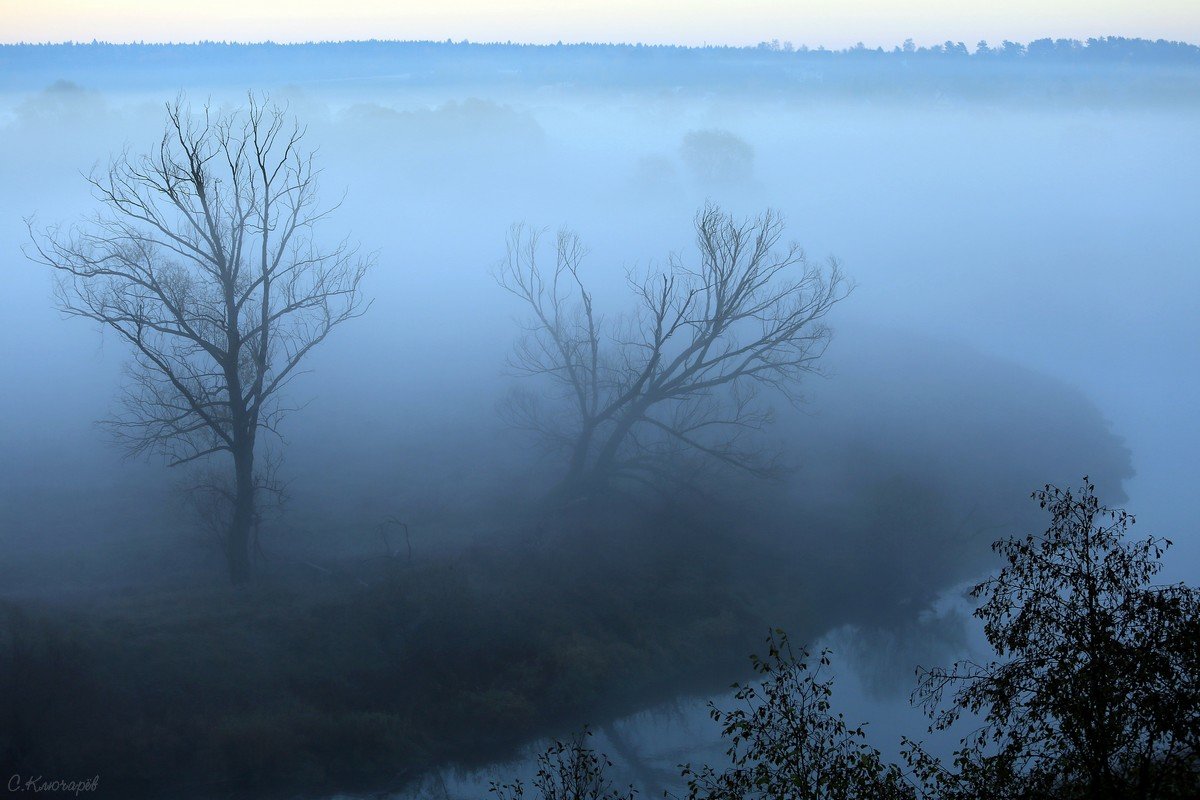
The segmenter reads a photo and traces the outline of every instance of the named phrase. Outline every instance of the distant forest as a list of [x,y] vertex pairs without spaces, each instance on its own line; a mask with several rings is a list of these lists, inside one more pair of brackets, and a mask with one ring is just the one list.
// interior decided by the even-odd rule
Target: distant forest
[[505,43],[365,41],[288,44],[265,43],[131,44],[84,43],[0,45],[0,90],[32,90],[64,79],[91,88],[145,89],[196,85],[242,87],[329,81],[377,81],[425,86],[452,85],[532,87],[559,86],[573,89],[663,89],[677,91],[727,90],[786,95],[850,95],[865,99],[911,95],[940,100],[973,99],[1015,99],[1086,103],[1166,103],[1200,99],[1200,46],[1174,41],[1104,37],[1085,40],[1042,39],[1023,44],[1007,41],[998,44],[950,42],[932,47],[916,47],[911,40],[891,49],[856,46],[842,50],[814,49],[776,40],[751,47],[691,47],[660,45],[573,44],[533,45]]

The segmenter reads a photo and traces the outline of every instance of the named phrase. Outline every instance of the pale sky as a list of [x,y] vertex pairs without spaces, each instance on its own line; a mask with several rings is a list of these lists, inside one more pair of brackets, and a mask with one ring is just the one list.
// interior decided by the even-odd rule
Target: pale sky
[[293,0],[206,0],[200,3],[171,0],[0,0],[0,42],[39,41],[195,41],[199,40],[280,41],[363,39],[367,38],[542,42],[606,41],[693,44],[749,44],[776,38],[810,46],[844,47],[861,40],[869,46],[892,46],[911,36],[920,45],[952,39],[973,45],[978,39],[1023,41],[1044,37],[1084,38],[1103,35],[1174,39],[1200,43],[1200,0],[1007,0],[1003,2],[956,0],[633,0]]

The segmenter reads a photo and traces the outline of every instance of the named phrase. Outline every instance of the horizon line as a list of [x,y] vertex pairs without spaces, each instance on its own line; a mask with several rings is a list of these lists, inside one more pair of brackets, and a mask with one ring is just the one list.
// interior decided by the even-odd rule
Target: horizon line
[[[618,47],[658,47],[690,50],[717,49],[743,50],[766,49],[762,45],[778,45],[781,52],[840,52],[860,50],[890,52],[901,49],[906,44],[915,41],[910,37],[888,48],[882,45],[871,47],[861,43],[840,47],[831,47],[823,44],[813,45],[776,38],[766,39],[750,44],[711,43],[689,44],[671,42],[560,40],[556,42],[539,42],[512,40],[428,39],[363,38],[353,39],[319,39],[284,41],[270,39],[252,40],[224,39],[115,41],[104,39],[0,42],[0,47],[104,46],[121,47],[154,46],[192,46],[216,44],[230,46],[275,46],[282,47],[324,45],[371,44],[423,44],[469,46],[505,46],[542,48],[583,46]],[[1200,47],[1200,43],[1177,39],[1106,34],[1082,38],[1046,36],[1019,41],[1004,39],[993,43],[981,38],[992,48],[1009,42],[1024,46],[1039,41],[1087,43],[1115,39],[1129,41]],[[968,45],[962,40],[947,39],[933,44],[914,45],[917,50],[941,47],[945,44]],[[790,51],[781,48],[792,47]]]

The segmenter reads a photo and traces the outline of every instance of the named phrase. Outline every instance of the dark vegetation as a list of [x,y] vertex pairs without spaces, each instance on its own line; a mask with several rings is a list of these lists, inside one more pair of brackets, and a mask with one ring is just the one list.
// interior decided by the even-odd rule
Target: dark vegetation
[[751,656],[751,664],[761,680],[758,684],[733,684],[735,707],[725,712],[710,702],[710,717],[721,726],[721,735],[728,743],[726,768],[682,766],[681,773],[686,782],[688,800],[732,800],[750,797],[777,798],[898,798],[907,796],[904,773],[897,766],[885,763],[879,751],[867,744],[864,726],[852,726],[832,707],[833,679],[825,672],[832,664],[829,651],[821,651],[814,664],[807,649],[794,650],[786,635],[777,629],[768,639],[766,657]]
[[758,617],[739,593],[738,566],[714,557],[731,544],[713,540],[698,547],[693,537],[702,522],[676,512],[642,518],[619,514],[553,527],[532,525],[481,540],[454,557],[407,567],[404,562],[371,568],[350,564],[323,583],[312,573],[276,577],[231,596],[227,590],[146,592],[105,600],[86,610],[6,603],[0,645],[0,763],[20,774],[101,772],[104,794],[115,797],[264,797],[400,786],[424,770],[451,761],[477,765],[509,754],[518,743],[568,725],[584,713],[595,718],[626,714],[676,692],[713,688],[736,666],[731,656],[748,647],[744,633]]
[[[411,561],[401,544],[392,558],[323,560],[319,569],[292,562],[269,562],[250,586],[142,587],[90,594],[86,601],[5,601],[0,641],[0,760],[14,772],[88,776],[102,771],[102,797],[292,797],[361,789],[400,788],[431,770],[512,757],[522,743],[565,730],[585,718],[599,725],[671,698],[717,692],[744,669],[743,656],[768,620],[816,635],[842,623],[904,627],[910,609],[925,607],[935,586],[947,579],[941,538],[919,545],[918,534],[960,514],[951,494],[906,479],[878,477],[854,496],[862,508],[827,506],[783,538],[770,527],[771,517],[725,501],[688,495],[684,504],[644,501],[617,509],[538,515],[500,528],[483,525],[452,549],[432,554],[420,538]],[[945,534],[978,551],[979,561],[954,558],[963,576],[979,570],[986,547],[980,535],[950,526]],[[884,523],[909,554],[869,545]],[[897,576],[860,591],[854,574],[892,574]],[[839,547],[808,547],[817,537],[835,540]],[[484,516],[512,516],[511,510],[495,509]],[[801,497],[798,507],[822,505]]]
[[[863,725],[852,726],[833,706],[829,651],[814,660],[805,649],[794,650],[782,630],[771,633],[765,658],[751,657],[759,683],[734,685],[733,709],[709,708],[728,746],[726,766],[681,767],[688,800],[859,798],[1065,799],[1190,798],[1200,790],[1200,593],[1183,583],[1155,585],[1169,540],[1128,536],[1134,517],[1101,504],[1086,476],[1078,493],[1048,485],[1033,495],[1053,519],[1044,535],[1004,538],[993,545],[1006,562],[996,575],[976,585],[970,594],[983,602],[975,611],[996,658],[984,664],[962,661],[949,668],[919,668],[914,699],[929,711],[933,730],[969,727],[949,765],[906,738],[903,765],[887,763],[868,741]],[[585,735],[554,744],[539,758],[534,790],[542,800],[618,800],[637,792],[617,793],[605,773],[612,763],[589,746]],[[492,793],[503,800],[526,796],[519,783],[492,785]]]
[[1102,505],[1087,477],[1076,492],[1048,485],[1032,495],[1053,519],[1045,534],[1000,540],[992,546],[1005,560],[999,574],[974,586],[971,596],[983,602],[975,611],[996,658],[984,663],[961,661],[949,668],[920,669],[915,698],[931,713],[935,729],[948,729],[966,716],[979,725],[961,741],[953,772],[944,769],[916,748],[913,759],[920,773],[931,778],[942,796],[1138,798],[1195,796],[1200,787],[1200,593],[1183,583],[1155,585],[1168,539],[1131,536],[1132,514]]

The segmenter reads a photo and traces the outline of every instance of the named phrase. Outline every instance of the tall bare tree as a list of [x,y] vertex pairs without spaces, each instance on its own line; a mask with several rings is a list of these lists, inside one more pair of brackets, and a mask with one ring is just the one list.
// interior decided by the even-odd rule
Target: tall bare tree
[[140,158],[124,154],[89,180],[102,210],[81,224],[31,234],[30,258],[57,271],[57,301],[66,314],[94,320],[115,331],[133,350],[121,412],[106,422],[131,454],[161,452],[172,467],[227,453],[233,470],[226,490],[229,519],[225,546],[231,579],[238,585],[250,579],[251,532],[256,516],[256,452],[262,432],[274,432],[288,408],[280,403],[281,393],[311,350],[341,323],[365,311],[360,285],[370,261],[345,242],[323,248],[314,230],[333,208],[319,206],[314,155],[303,147],[304,129],[282,109],[251,95],[247,107],[223,114],[206,107],[196,114],[180,101],[168,104],[165,132],[157,147]]
[[765,387],[796,401],[801,377],[815,370],[831,336],[824,318],[850,287],[834,258],[824,265],[811,263],[797,245],[778,247],[785,226],[779,216],[769,211],[752,220],[739,220],[710,204],[695,216],[697,261],[671,256],[664,267],[626,276],[637,305],[632,313],[607,319],[598,312],[580,273],[585,250],[575,233],[558,233],[553,267],[542,267],[538,235],[517,226],[510,232],[506,258],[495,275],[501,286],[522,300],[531,314],[509,362],[521,374],[540,376],[559,390],[549,407],[535,392],[515,392],[505,410],[512,424],[533,431],[566,453],[567,467],[557,493],[568,498],[586,495],[622,479],[658,485],[677,470],[689,451],[760,476],[778,472],[778,464],[745,438],[771,420],[770,410],[756,395]]

